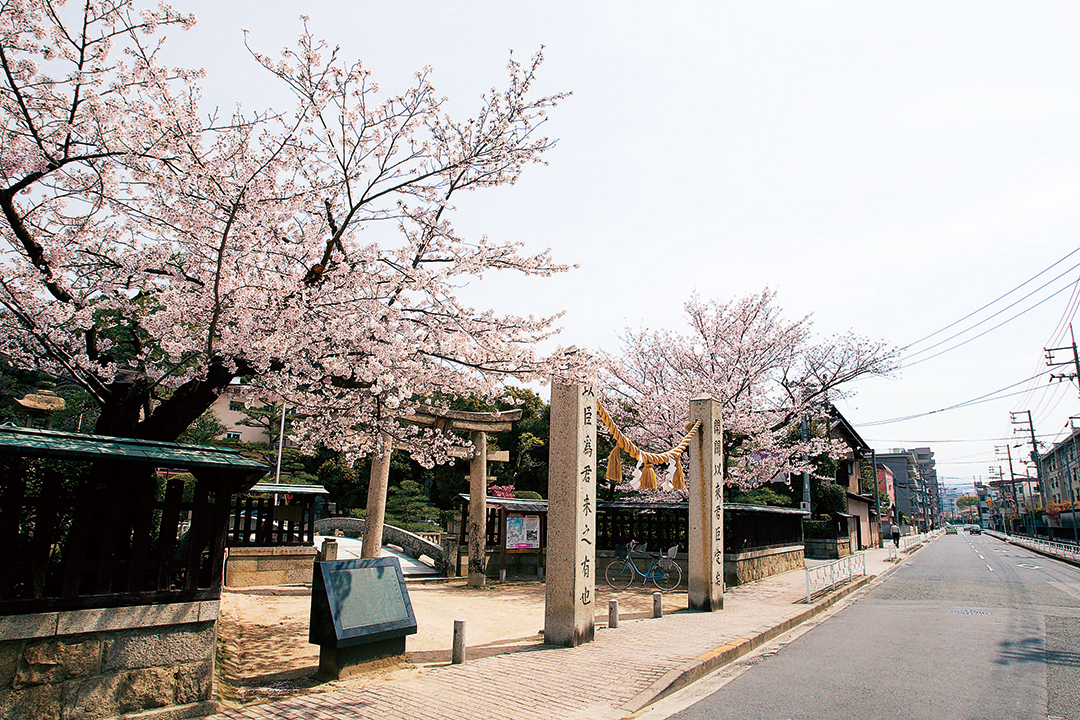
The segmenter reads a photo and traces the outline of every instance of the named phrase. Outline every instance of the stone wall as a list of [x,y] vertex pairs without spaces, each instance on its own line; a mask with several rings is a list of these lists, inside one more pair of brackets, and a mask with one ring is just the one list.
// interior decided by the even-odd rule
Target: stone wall
[[317,551],[315,546],[249,547],[229,547],[226,561],[225,582],[226,587],[240,587],[312,584],[313,564]]
[[[540,564],[540,554],[535,552],[527,553],[506,553],[506,570],[507,576],[538,576]],[[486,548],[487,563],[485,567],[485,576],[489,578],[499,578],[501,568],[501,548]],[[453,565],[455,560],[459,561],[457,577],[468,572],[467,546],[463,545],[459,547],[451,542],[450,547],[454,549],[448,565],[448,570],[453,573]]]
[[804,541],[805,545],[805,556],[810,558],[821,559],[837,559],[852,554],[852,544],[849,536],[836,539],[807,539]]
[[176,720],[216,713],[217,704],[212,697],[216,625],[219,603],[215,601],[54,612],[0,617],[0,717],[9,720],[94,720],[138,713],[139,720]]
[[804,567],[804,548],[802,544],[752,550],[739,553],[725,553],[724,565],[725,583],[730,586],[743,584]]
[[[439,573],[446,575],[451,563],[444,548],[412,533],[388,524],[384,524],[382,544],[400,547],[406,555],[417,559],[425,555],[433,560],[435,567]],[[315,522],[315,532],[320,535],[332,535],[335,530],[339,530],[344,534],[355,537],[361,536],[365,528],[365,520],[357,518],[323,518]]]

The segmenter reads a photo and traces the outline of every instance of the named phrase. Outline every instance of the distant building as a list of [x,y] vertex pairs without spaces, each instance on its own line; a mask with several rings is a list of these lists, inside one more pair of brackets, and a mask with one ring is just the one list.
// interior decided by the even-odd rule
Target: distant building
[[893,476],[894,502],[897,511],[914,524],[918,524],[922,521],[923,513],[918,468],[914,454],[902,448],[896,448],[883,452],[875,453],[877,463],[887,468]]
[[[834,405],[830,409],[829,436],[842,441],[847,445],[848,450],[843,457],[838,459],[835,483],[845,489],[847,498],[847,514],[856,521],[854,541],[859,549],[876,546],[879,540],[880,524],[876,515],[875,500],[869,492],[864,493],[862,488],[863,464],[870,465],[872,449]],[[869,468],[866,475],[869,480]]]
[[896,496],[894,476],[892,470],[886,465],[880,462],[876,462],[876,472],[878,492],[888,499],[889,510],[890,514],[889,518],[882,518],[882,522],[892,522],[895,518]]
[[1044,485],[1043,490],[1048,503],[1061,503],[1066,504],[1080,500],[1080,483],[1076,480],[1080,470],[1077,466],[1077,452],[1080,441],[1080,427],[1072,432],[1068,438],[1056,444],[1047,452],[1038,456]]
[[257,408],[272,409],[272,404],[266,400],[251,398],[240,385],[230,385],[215,401],[211,408],[218,419],[227,428],[221,439],[272,444],[272,440],[277,434],[276,428],[272,436],[268,427],[262,427],[252,424],[251,416],[244,412],[249,408]]
[[914,455],[919,475],[920,483],[925,494],[925,508],[931,528],[940,526],[939,520],[943,509],[940,490],[933,453],[929,447],[920,447],[908,450]]

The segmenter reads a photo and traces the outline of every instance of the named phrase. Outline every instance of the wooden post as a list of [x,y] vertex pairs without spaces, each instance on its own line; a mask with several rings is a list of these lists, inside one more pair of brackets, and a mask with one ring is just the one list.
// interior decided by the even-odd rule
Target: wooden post
[[473,587],[483,587],[486,582],[486,537],[487,511],[486,500],[487,478],[487,432],[477,431],[470,436],[475,449],[470,461],[470,492],[468,538],[468,586]]
[[723,609],[724,565],[723,493],[724,489],[721,405],[710,396],[701,396],[690,400],[690,421],[701,421],[690,446],[690,492],[688,609],[698,611],[715,611]]
[[593,385],[565,385],[552,382],[549,457],[549,502],[546,571],[545,643],[572,647],[592,640],[594,636],[596,485],[596,397]]

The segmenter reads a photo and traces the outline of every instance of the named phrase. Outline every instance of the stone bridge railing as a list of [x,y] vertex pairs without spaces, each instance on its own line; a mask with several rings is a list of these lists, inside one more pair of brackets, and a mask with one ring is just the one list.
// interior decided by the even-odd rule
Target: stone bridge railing
[[[384,524],[382,540],[382,544],[400,547],[405,554],[417,560],[424,554],[434,561],[435,567],[440,574],[447,575],[451,564],[456,558],[450,559],[445,549],[413,533],[388,524]],[[366,520],[359,518],[334,517],[320,519],[315,522],[315,532],[320,535],[332,535],[336,529],[347,535],[363,535],[366,527]]]

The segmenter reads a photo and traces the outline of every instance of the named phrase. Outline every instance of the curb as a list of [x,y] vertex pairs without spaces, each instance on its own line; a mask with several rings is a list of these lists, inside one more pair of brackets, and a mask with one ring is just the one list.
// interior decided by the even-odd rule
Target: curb
[[633,714],[669,695],[688,686],[708,674],[728,664],[823,612],[845,597],[868,584],[878,576],[866,575],[818,601],[815,605],[780,623],[748,638],[737,639],[705,653],[698,658],[668,672],[620,708],[623,713]]

